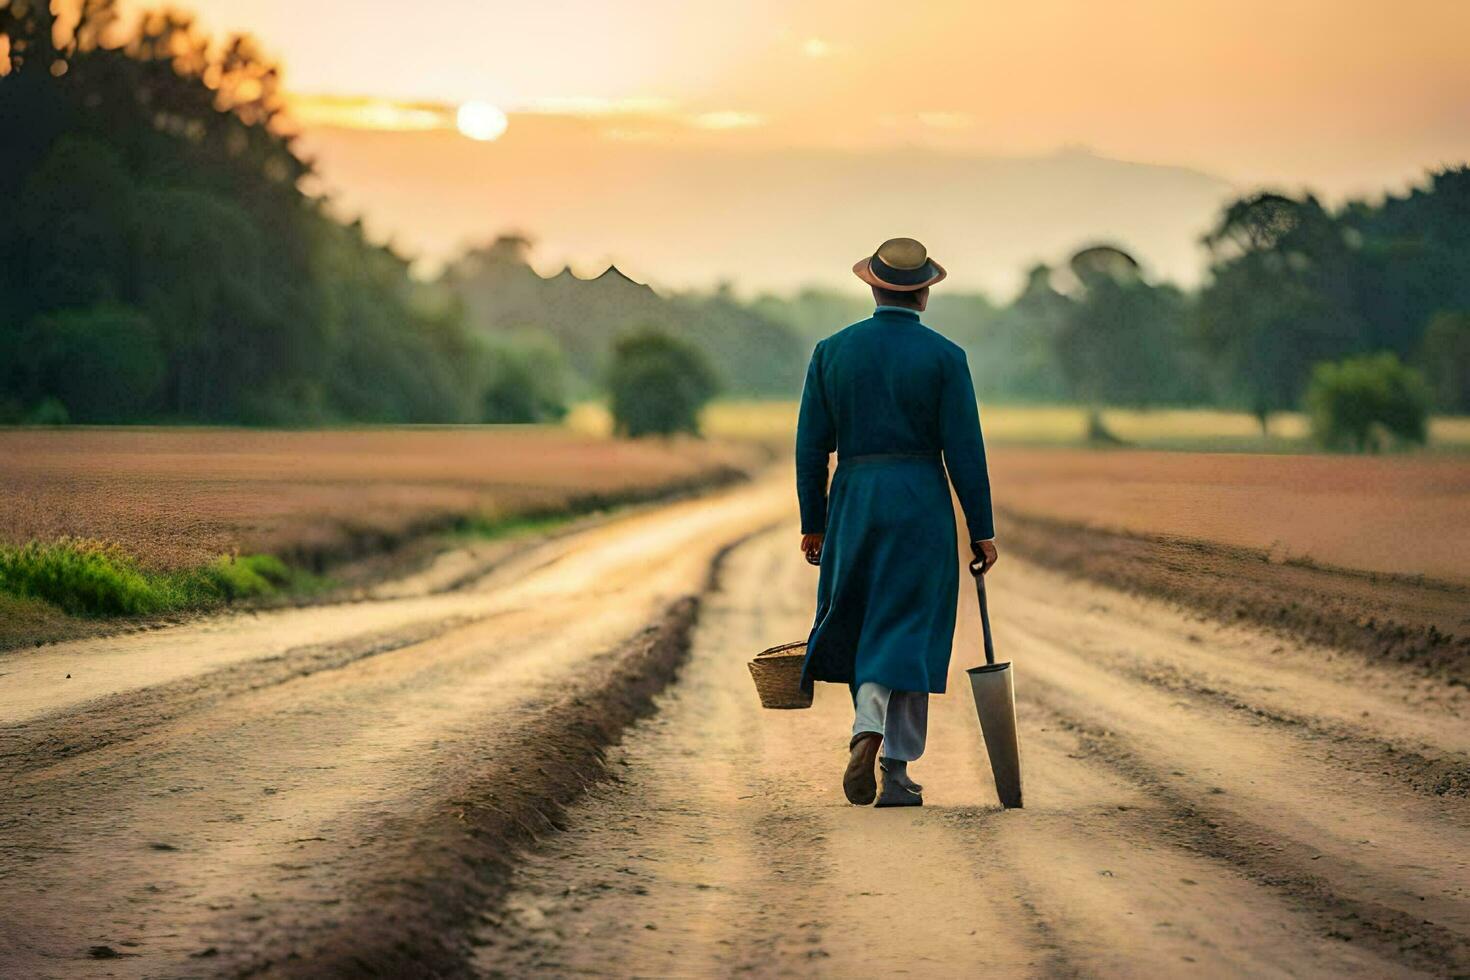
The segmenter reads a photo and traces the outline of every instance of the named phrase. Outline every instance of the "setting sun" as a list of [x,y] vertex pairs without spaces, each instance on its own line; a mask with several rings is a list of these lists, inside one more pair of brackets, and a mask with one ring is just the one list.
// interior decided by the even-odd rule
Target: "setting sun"
[[509,124],[505,113],[495,106],[485,102],[474,101],[465,103],[459,107],[456,116],[456,126],[465,137],[480,141],[493,141],[502,135]]

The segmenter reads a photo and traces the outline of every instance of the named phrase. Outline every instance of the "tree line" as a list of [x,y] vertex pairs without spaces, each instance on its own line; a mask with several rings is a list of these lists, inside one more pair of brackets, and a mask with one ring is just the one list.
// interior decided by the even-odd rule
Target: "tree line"
[[[934,293],[926,318],[966,348],[981,398],[997,401],[1069,401],[1095,406],[1221,406],[1249,410],[1265,425],[1273,413],[1303,407],[1318,366],[1362,358],[1373,359],[1379,373],[1407,368],[1422,376],[1429,404],[1442,413],[1470,413],[1470,168],[1454,166],[1431,174],[1423,185],[1377,202],[1355,200],[1333,211],[1310,195],[1255,194],[1230,203],[1201,240],[1211,259],[1204,283],[1194,292],[1148,278],[1135,259],[1118,245],[1100,244],[1080,249],[1064,266],[1035,265],[1015,299],[1001,306],[980,294]],[[810,288],[791,297],[762,296],[754,306],[792,326],[813,342],[840,324],[865,316],[869,303],[861,297]]]
[[154,421],[307,424],[335,421],[454,422],[481,420],[496,411],[505,377],[516,373],[518,354],[477,341],[451,302],[410,276],[407,259],[367,239],[360,224],[334,220],[321,200],[301,190],[312,170],[283,131],[279,71],[246,36],[212,45],[182,13],[155,13],[124,29],[114,0],[84,0],[71,27],[59,23],[46,2],[0,4],[0,124],[7,146],[0,158],[0,199],[7,203],[0,244],[0,420],[111,422]]
[[[181,13],[156,13],[122,26],[114,0],[80,0],[75,19],[60,25],[45,2],[0,4],[0,199],[7,203],[0,252],[0,421],[165,421],[249,423],[536,421],[557,418],[570,398],[601,394],[633,377],[642,388],[675,361],[699,393],[791,397],[799,388],[805,356],[815,341],[870,312],[864,295],[818,289],[745,300],[729,289],[662,296],[611,269],[594,280],[535,274],[514,235],[467,252],[434,283],[412,277],[408,259],[331,215],[324,200],[307,193],[313,166],[296,152],[283,120],[279,70],[246,36],[211,44]],[[1310,195],[1257,194],[1231,203],[1201,241],[1210,258],[1206,281],[1193,292],[1154,279],[1117,243],[1091,244],[1060,265],[1035,265],[1015,298],[1001,304],[980,293],[938,291],[927,318],[968,350],[978,390],[989,401],[1070,401],[1090,405],[1218,405],[1248,409],[1265,423],[1278,410],[1392,399],[1430,402],[1441,412],[1470,412],[1470,169],[1443,168],[1407,194],[1328,208]]]
[[645,357],[658,343],[619,344],[620,338],[668,336],[706,389],[777,395],[804,353],[794,331],[736,301],[728,292],[662,296],[617,274],[591,285],[569,274],[544,281],[517,255],[509,276],[480,281],[482,249],[470,249],[435,282],[413,278],[408,258],[367,238],[360,223],[336,220],[323,200],[306,192],[314,170],[296,151],[284,118],[279,69],[245,35],[212,44],[185,14],[163,11],[123,24],[116,0],[77,0],[71,24],[44,2],[0,3],[0,123],[8,141],[0,162],[0,199],[7,203],[0,242],[0,422],[188,422],[308,425],[336,422],[532,422],[560,418],[569,399],[605,393],[610,383],[644,370],[615,360]]

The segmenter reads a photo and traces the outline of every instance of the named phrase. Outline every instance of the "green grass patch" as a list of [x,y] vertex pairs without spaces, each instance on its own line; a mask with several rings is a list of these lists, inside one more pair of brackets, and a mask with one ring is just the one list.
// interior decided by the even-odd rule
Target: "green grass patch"
[[[1321,451],[1311,440],[1308,421],[1300,412],[1285,412],[1272,415],[1268,433],[1262,433],[1258,421],[1247,413],[1222,409],[1161,407],[1149,409],[1104,408],[1103,419],[1107,429],[1129,446],[1142,449],[1208,452],[1305,453]],[[981,392],[981,415],[987,445],[1083,447],[1087,445],[1086,408],[1074,405],[1032,405],[998,404],[986,400]],[[712,402],[703,413],[702,429],[709,438],[755,442],[784,447],[794,438],[797,410],[796,402],[728,400]],[[1470,417],[1443,417],[1430,420],[1428,446],[1420,451],[1439,454],[1470,454]],[[610,420],[601,404],[588,403],[575,407],[565,423],[580,432],[603,433],[610,430]]]
[[156,572],[142,568],[131,556],[116,546],[89,540],[65,539],[48,543],[33,542],[19,547],[0,547],[0,596],[45,602],[72,615],[93,617],[154,615],[211,608],[234,601],[311,590],[321,585],[317,578],[292,569],[270,555],[224,556],[202,567],[171,572]]
[[548,533],[561,528],[583,515],[586,511],[563,511],[538,514],[510,515],[499,517],[484,515],[469,516],[458,523],[454,532],[461,537],[489,540],[522,535]]

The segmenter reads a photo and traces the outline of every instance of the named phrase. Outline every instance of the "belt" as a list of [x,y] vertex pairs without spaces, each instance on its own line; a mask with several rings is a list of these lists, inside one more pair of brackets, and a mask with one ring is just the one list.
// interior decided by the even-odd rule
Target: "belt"
[[909,461],[931,461],[938,462],[941,457],[939,452],[918,452],[914,453],[886,453],[851,455],[838,455],[838,465],[846,464],[851,465],[869,463]]

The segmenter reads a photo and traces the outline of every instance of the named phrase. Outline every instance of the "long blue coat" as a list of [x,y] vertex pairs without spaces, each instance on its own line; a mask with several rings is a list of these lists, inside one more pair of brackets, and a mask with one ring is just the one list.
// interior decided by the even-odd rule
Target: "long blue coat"
[[[809,690],[816,680],[858,685],[872,680],[899,691],[942,693],[945,689],[956,614],[958,575],[956,528],[946,468],[964,512],[971,541],[994,537],[988,475],[973,385],[963,349],[921,323],[917,312],[881,306],[871,318],[852,325],[818,344],[811,359],[802,398],[796,442],[797,487],[803,533],[826,533],[821,559],[817,609],[804,666],[803,685]],[[828,458],[836,450],[839,460],[828,491]]]

